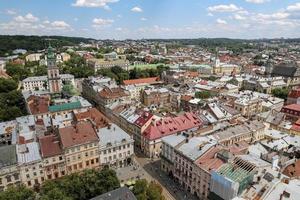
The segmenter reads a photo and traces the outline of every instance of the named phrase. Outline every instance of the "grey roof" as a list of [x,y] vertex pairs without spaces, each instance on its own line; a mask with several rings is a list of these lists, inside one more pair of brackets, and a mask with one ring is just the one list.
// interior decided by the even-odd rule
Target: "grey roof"
[[17,162],[16,145],[6,145],[8,146],[4,146],[0,147],[1,156],[0,157],[0,168],[13,165],[17,163]]
[[162,138],[162,141],[167,144],[173,147],[177,146],[179,144],[185,140],[187,138],[183,135],[181,134],[179,135],[170,135]]
[[124,131],[118,126],[115,124],[111,124],[111,126],[110,128],[106,127],[99,129],[99,131],[97,133],[100,140],[100,142],[99,140],[100,146],[105,146],[109,143],[113,145],[117,145],[121,144],[124,140],[127,142],[133,142],[133,139]]
[[18,150],[17,154],[18,158],[18,163],[22,164],[27,163],[35,162],[41,160],[41,154],[40,156],[39,146],[37,142],[33,142],[29,143],[20,145],[17,145]]
[[99,196],[95,197],[89,200],[137,200],[133,193],[126,187],[122,187],[117,189],[106,193]]
[[190,139],[189,138],[188,142],[180,146],[177,151],[181,152],[184,155],[188,158],[194,161],[195,160],[198,158],[209,149],[216,144],[216,141],[213,140],[207,137],[194,137]]
[[300,75],[300,69],[297,64],[298,63],[292,62],[290,63],[282,63],[273,67],[272,75],[274,75],[286,77],[299,77]]

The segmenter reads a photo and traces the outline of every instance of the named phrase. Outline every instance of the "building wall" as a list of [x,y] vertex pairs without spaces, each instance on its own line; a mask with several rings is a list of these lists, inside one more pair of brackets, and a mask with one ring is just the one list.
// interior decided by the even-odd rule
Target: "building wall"
[[27,164],[22,164],[24,165],[20,166],[20,170],[21,180],[24,185],[30,187],[34,187],[39,186],[43,183],[45,179],[44,180],[45,175],[44,174],[44,170],[42,161],[38,161],[38,162],[29,163]]
[[11,165],[13,166],[8,166],[0,169],[0,191],[7,189],[7,187],[11,185],[20,184],[21,182],[20,172],[18,167],[15,165]]
[[59,178],[66,175],[67,174],[66,167],[65,159],[63,155],[59,155],[55,156],[46,158],[43,159],[43,163],[45,172],[45,180],[49,180]]
[[90,142],[92,143],[88,143],[70,147],[66,149],[64,149],[64,153],[66,161],[67,171],[68,174],[81,171],[85,169],[99,168],[99,155],[98,142]]
[[106,166],[113,167],[122,167],[126,166],[131,163],[134,153],[133,146],[134,148],[134,142],[135,141],[131,140],[123,143],[115,144],[114,142],[111,146],[101,145],[99,149],[100,155],[100,165],[103,166],[108,165]]

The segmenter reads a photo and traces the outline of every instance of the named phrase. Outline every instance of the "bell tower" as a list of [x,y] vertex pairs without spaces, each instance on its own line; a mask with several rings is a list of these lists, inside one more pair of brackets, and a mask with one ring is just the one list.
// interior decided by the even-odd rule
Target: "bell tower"
[[61,90],[61,78],[59,73],[59,69],[56,64],[56,56],[53,48],[52,48],[50,44],[47,50],[47,64],[48,86],[51,93],[59,93]]

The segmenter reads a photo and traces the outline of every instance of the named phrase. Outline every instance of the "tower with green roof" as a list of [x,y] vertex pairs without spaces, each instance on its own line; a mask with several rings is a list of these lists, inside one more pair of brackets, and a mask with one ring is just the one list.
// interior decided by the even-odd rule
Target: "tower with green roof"
[[47,60],[48,82],[48,86],[51,93],[59,93],[61,90],[61,78],[59,73],[59,69],[56,64],[56,56],[54,48],[53,49],[49,43],[49,46],[47,50]]

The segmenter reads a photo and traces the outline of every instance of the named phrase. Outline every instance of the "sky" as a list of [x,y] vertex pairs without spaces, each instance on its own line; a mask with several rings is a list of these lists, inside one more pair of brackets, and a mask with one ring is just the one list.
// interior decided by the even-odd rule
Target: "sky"
[[199,38],[203,37],[214,38],[219,37],[248,39],[267,38],[280,38],[278,37],[291,38],[300,37],[300,0],[0,0],[0,34],[19,35],[61,35],[70,36],[89,37],[97,39],[121,39],[166,38]]

